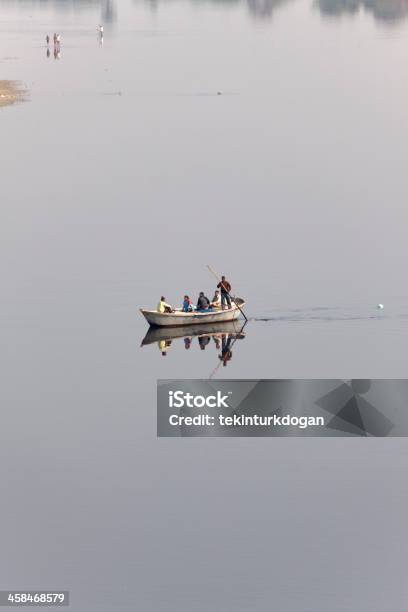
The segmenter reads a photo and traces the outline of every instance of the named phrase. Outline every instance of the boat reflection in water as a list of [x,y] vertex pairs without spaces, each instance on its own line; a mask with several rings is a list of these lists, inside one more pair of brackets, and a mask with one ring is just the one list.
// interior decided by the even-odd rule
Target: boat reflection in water
[[[178,340],[183,341],[185,350],[191,350],[196,343],[200,350],[210,349],[212,345],[218,354],[219,364],[225,366],[231,361],[233,355],[232,348],[237,340],[241,340],[245,338],[244,328],[246,323],[242,324],[235,321],[230,322],[168,328],[164,327],[150,327],[142,341],[141,346],[156,344],[163,356],[167,355],[168,351],[172,345],[173,341]],[[198,342],[193,342],[196,337]]]

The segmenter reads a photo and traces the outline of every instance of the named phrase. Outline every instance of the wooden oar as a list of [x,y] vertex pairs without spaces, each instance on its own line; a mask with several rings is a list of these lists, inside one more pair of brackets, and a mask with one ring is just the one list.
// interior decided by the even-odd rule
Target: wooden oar
[[[234,301],[234,302],[237,308],[238,308],[245,319],[247,322],[248,320],[248,319],[245,314],[241,307],[240,307],[238,303],[235,302],[230,294],[224,287],[225,290],[228,295],[232,301]],[[217,280],[218,282],[222,284],[222,282],[218,276],[212,268],[208,265],[207,266],[207,267]]]

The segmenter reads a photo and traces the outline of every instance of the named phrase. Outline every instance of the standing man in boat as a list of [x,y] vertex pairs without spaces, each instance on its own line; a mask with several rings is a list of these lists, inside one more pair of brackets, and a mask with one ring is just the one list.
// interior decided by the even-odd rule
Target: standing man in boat
[[226,280],[225,276],[221,276],[221,281],[222,282],[218,283],[217,288],[219,288],[221,292],[221,297],[222,309],[224,310],[225,309],[225,305],[226,303],[228,308],[231,308],[231,298],[230,300],[231,284]]

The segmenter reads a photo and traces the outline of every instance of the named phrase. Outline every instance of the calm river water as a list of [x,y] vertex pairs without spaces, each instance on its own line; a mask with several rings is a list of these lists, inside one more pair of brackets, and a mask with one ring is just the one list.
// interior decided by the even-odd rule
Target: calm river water
[[[2,420],[0,445],[1,521],[0,589],[69,589],[74,612],[102,611],[185,612],[283,611],[288,612],[406,612],[408,594],[405,577],[408,450],[404,440],[155,439],[155,379],[199,377],[407,377],[408,293],[405,283],[407,254],[408,2],[392,0],[206,0],[0,1],[0,80],[20,80],[30,93],[26,103],[0,109],[0,224]],[[148,328],[137,308],[155,305],[161,294],[177,305],[186,291],[195,299],[201,289],[212,295],[215,285],[206,264],[227,275],[236,293],[247,299],[245,336],[234,343],[231,360],[223,368],[216,342],[172,340],[163,352],[157,343],[140,346]],[[44,42],[54,31],[62,35],[59,52]],[[104,24],[103,40],[95,29]]]

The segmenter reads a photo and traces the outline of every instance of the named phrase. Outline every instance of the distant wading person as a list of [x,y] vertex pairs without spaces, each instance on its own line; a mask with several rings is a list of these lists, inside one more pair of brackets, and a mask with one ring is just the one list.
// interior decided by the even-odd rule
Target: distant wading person
[[221,292],[221,298],[222,308],[224,311],[225,307],[226,303],[228,308],[231,308],[231,302],[230,295],[229,295],[231,291],[231,284],[226,280],[225,276],[222,276],[221,281],[222,282],[218,283],[217,288],[219,288]]

